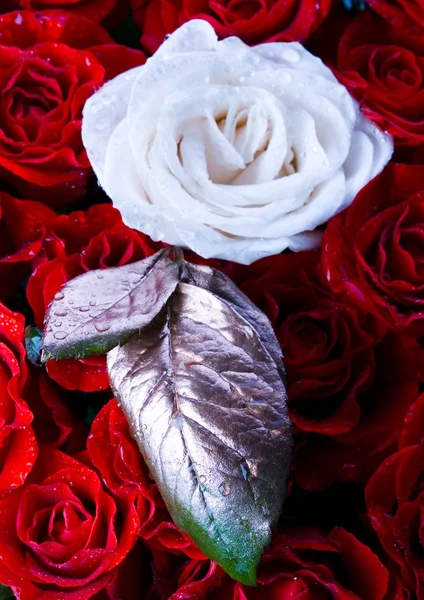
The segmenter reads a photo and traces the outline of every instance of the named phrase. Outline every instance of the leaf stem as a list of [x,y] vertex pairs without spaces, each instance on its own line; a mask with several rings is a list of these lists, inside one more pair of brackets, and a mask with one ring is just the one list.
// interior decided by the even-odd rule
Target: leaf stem
[[172,247],[170,250],[171,259],[172,259],[174,263],[178,265],[179,269],[179,279],[182,280],[184,276],[185,268],[184,251],[182,248],[178,247]]

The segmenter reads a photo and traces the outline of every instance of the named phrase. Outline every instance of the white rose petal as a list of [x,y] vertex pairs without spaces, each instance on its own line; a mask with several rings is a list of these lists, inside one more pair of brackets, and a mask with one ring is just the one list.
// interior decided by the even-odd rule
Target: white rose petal
[[170,36],[146,64],[116,77],[87,101],[83,119],[83,141],[99,181],[120,211],[126,224],[164,242],[190,248],[205,258],[222,258],[246,264],[289,248],[296,251],[316,247],[320,242],[320,233],[314,230],[350,204],[360,189],[383,169],[393,153],[392,139],[362,115],[357,104],[324,64],[297,43],[274,43],[250,48],[234,37],[219,41],[212,27],[203,20],[189,21]]

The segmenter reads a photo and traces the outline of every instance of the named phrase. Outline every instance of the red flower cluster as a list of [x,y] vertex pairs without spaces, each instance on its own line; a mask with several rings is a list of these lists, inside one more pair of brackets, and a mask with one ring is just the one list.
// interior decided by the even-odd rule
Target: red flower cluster
[[26,197],[57,205],[74,200],[84,194],[91,171],[89,162],[81,140],[82,109],[87,98],[106,81],[121,72],[145,62],[145,54],[116,44],[102,27],[82,16],[23,12],[8,13],[0,17],[0,90],[2,119],[0,142],[0,178]]
[[24,320],[22,316],[11,311],[4,306],[0,304],[0,496],[20,486],[32,468],[36,459],[38,449],[32,425],[33,415],[23,397],[23,393],[27,380],[27,366],[25,360],[24,335]]
[[171,564],[162,561],[156,566],[155,578],[157,582],[155,587],[148,599],[165,598],[172,600],[189,600],[193,598],[200,598],[210,600],[260,600],[267,598],[282,600],[288,598],[318,600],[324,598],[350,600],[382,600],[386,597],[389,586],[389,575],[387,570],[378,558],[371,550],[343,528],[336,527],[328,535],[317,529],[289,529],[275,537],[272,545],[264,555],[258,578],[258,588],[253,588],[244,586],[229,579],[216,564],[206,561],[191,560],[177,572]]
[[406,26],[397,26],[395,22],[372,13],[366,12],[351,22],[340,40],[337,59],[337,70],[341,81],[363,107],[363,113],[393,135],[398,145],[413,145],[424,144],[424,41],[421,30]]
[[369,516],[383,547],[398,568],[400,578],[408,589],[420,599],[424,597],[424,480],[423,476],[424,466],[424,398],[422,394],[411,407],[405,418],[399,441],[399,449],[387,460],[383,462],[368,483],[365,492]]
[[220,38],[235,36],[252,45],[264,42],[289,41],[304,40],[319,26],[330,10],[331,0],[270,0],[266,1],[248,0],[237,1],[221,0],[131,0],[134,16],[142,31],[141,44],[148,52],[153,53],[161,45],[166,35],[171,33],[188,20],[195,19],[204,19],[212,25]]
[[120,19],[127,9],[128,0],[4,0],[1,7],[1,12],[15,11],[13,10],[24,9],[37,12],[43,10],[69,11],[77,15],[82,16],[97,22],[102,22],[112,27],[116,26],[117,19]]
[[324,252],[323,259],[329,283],[333,290],[380,318],[392,330],[419,336],[424,335],[424,248],[422,244],[424,233],[424,167],[392,164],[359,193],[353,205],[330,222],[324,237]]
[[[19,600],[287,600],[424,600],[424,250],[424,7],[421,0],[369,0],[365,12],[349,12],[336,0],[130,0],[134,23],[121,25],[130,4],[119,0],[6,0],[0,8],[0,586],[9,586]],[[351,206],[325,225],[321,250],[271,256],[248,267],[214,261],[265,312],[273,325],[284,356],[289,404],[295,440],[291,489],[280,524],[259,568],[256,589],[233,581],[175,526],[130,432],[125,416],[110,393],[104,356],[48,362],[40,368],[31,357],[30,346],[37,343],[37,330],[25,331],[26,324],[42,330],[48,305],[64,283],[90,270],[125,265],[152,255],[159,246],[146,236],[128,227],[96,186],[81,139],[81,117],[85,100],[107,80],[146,61],[144,52],[154,52],[167,34],[194,17],[210,22],[221,39],[235,34],[249,44],[298,40],[323,58],[360,104],[364,114],[395,137],[395,160],[359,193]],[[117,43],[128,32],[131,48]]]
[[[290,411],[293,423],[299,433],[294,475],[300,485],[311,490],[325,489],[335,481],[357,482],[366,479],[395,445],[403,416],[418,394],[420,352],[417,341],[390,333],[383,322],[368,311],[347,302],[343,295],[334,293],[327,281],[323,263],[318,252],[304,252],[296,254],[275,256],[258,262],[250,267],[234,267],[231,274],[240,287],[267,314],[274,326],[283,351],[288,380],[288,391]],[[333,239],[341,240],[340,232]]]

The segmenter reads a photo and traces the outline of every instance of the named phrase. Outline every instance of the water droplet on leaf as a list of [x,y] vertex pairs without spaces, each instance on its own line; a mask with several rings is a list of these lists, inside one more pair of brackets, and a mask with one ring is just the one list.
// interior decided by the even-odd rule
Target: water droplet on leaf
[[58,340],[62,340],[66,338],[67,337],[67,333],[62,331],[59,331],[54,333],[54,338]]
[[110,324],[106,322],[95,322],[94,325],[96,329],[99,333],[102,333],[108,331],[110,328]]
[[222,496],[227,497],[231,492],[231,487],[229,483],[227,482],[222,482],[219,487],[219,491]]

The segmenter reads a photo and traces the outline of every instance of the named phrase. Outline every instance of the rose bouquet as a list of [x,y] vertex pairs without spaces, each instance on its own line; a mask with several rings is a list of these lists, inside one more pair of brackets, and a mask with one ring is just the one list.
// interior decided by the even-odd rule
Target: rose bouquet
[[424,85],[424,6],[421,0],[50,0],[6,0],[0,12],[0,599],[39,600],[302,600],[424,600]]

